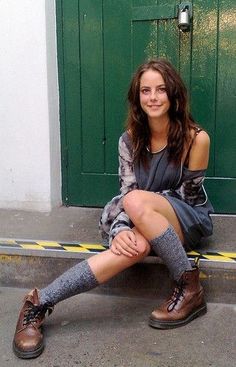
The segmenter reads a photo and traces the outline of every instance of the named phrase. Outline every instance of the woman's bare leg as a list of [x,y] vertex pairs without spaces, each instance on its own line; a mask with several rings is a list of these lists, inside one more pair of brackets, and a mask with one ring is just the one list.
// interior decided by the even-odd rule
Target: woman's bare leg
[[40,302],[54,305],[61,301],[70,297],[90,290],[102,283],[108,280],[120,272],[136,263],[146,256],[150,250],[150,246],[143,236],[136,231],[137,245],[138,255],[130,257],[123,255],[116,255],[110,249],[93,256],[87,260],[81,262],[70,268],[46,287],[40,291]]
[[17,356],[21,358],[34,358],[41,354],[44,349],[42,328],[41,327],[44,320],[46,311],[51,309],[52,306],[63,300],[78,294],[89,290],[104,282],[123,270],[139,261],[148,254],[150,247],[146,240],[134,229],[136,232],[138,255],[133,257],[114,254],[110,249],[81,262],[72,267],[56,279],[45,288],[38,292],[37,289],[32,290],[25,298],[17,323],[16,329],[13,342],[13,349]]
[[173,226],[182,243],[184,238],[180,224],[178,219],[173,208],[167,199],[161,195],[151,192],[139,190],[133,190],[124,197],[123,204],[126,212],[140,233],[148,240],[150,240],[161,234],[168,228],[169,224]]
[[133,230],[136,236],[137,249],[139,254],[136,256],[130,257],[123,255],[117,255],[113,253],[110,249],[89,258],[88,261],[92,271],[96,277],[99,283],[100,284],[108,280],[125,269],[131,266],[140,261],[147,256],[150,251],[150,246],[146,239],[134,228]]
[[184,272],[192,269],[192,268],[185,251],[182,245],[183,241],[183,235],[179,221],[171,205],[166,198],[155,193],[139,190],[134,190],[126,195],[123,201],[124,209],[140,233],[147,239],[155,253],[160,256],[169,269],[174,279],[178,281]]

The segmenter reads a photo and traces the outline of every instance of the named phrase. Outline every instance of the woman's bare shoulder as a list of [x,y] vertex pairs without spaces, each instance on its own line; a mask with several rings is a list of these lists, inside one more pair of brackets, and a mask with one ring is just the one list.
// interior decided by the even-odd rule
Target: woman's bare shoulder
[[194,131],[190,133],[193,134],[193,144],[195,145],[205,147],[203,146],[209,147],[210,143],[210,138],[208,134],[205,130],[201,130],[198,132]]

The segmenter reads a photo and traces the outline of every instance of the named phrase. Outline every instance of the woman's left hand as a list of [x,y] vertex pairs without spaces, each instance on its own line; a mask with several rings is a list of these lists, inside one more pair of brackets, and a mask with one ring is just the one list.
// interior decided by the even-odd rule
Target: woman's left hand
[[129,257],[137,256],[139,253],[137,249],[136,241],[136,237],[133,231],[129,230],[125,230],[118,233],[115,237],[112,242],[111,249],[112,252],[117,255],[121,255],[122,254]]

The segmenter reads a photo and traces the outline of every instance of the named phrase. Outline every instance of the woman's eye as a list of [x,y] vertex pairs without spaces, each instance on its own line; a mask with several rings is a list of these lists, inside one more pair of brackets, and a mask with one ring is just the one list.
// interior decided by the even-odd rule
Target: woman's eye
[[150,93],[149,92],[149,89],[144,89],[146,88],[142,89],[141,88],[141,93],[146,94]]
[[160,87],[162,88],[158,88],[158,93],[166,93],[166,88],[164,87]]

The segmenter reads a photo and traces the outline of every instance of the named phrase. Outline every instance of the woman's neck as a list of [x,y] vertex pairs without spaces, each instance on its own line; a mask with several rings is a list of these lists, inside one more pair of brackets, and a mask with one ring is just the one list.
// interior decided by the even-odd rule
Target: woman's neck
[[169,124],[169,120],[166,120],[162,119],[162,121],[158,120],[155,120],[149,121],[150,133],[151,131],[150,148],[151,152],[156,152],[162,150],[167,144],[168,136]]
[[165,119],[150,119],[149,122],[149,126],[152,138],[155,139],[160,139],[162,140],[167,139],[169,127],[169,120]]

